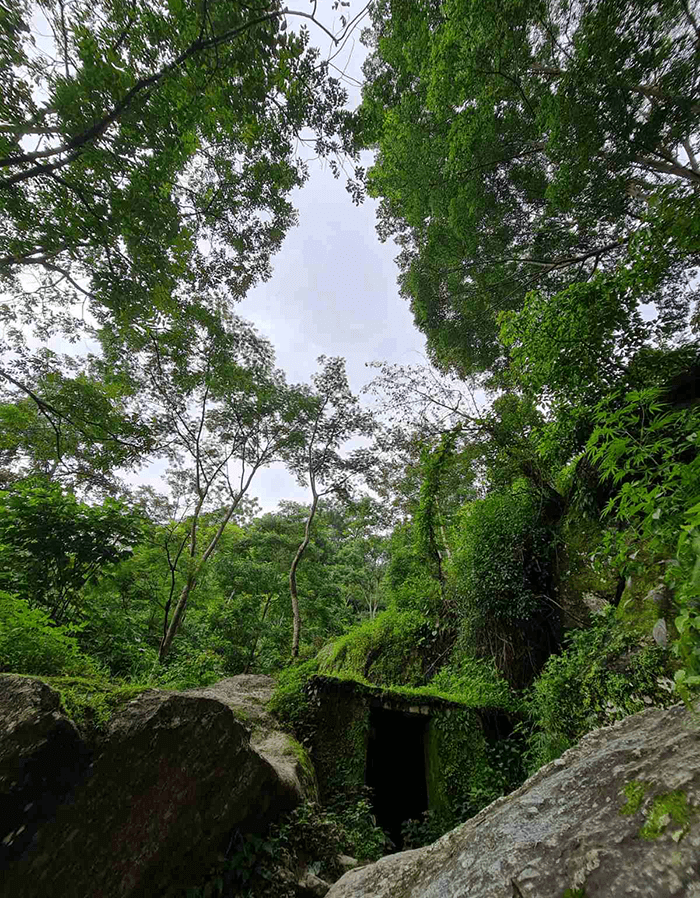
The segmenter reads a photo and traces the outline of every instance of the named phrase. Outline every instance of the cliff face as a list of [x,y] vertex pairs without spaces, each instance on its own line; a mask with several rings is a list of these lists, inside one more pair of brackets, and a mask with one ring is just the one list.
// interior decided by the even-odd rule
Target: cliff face
[[530,778],[520,789],[490,805],[475,817],[426,848],[387,856],[374,864],[348,873],[331,888],[327,898],[528,898],[587,898],[629,895],[659,898],[700,898],[700,732],[697,722],[682,705],[666,710],[650,710],[589,734],[574,748]]
[[263,709],[271,687],[268,677],[241,684],[236,677],[208,689],[186,693],[146,691],[115,714],[99,744],[88,747],[71,721],[62,712],[58,694],[43,682],[22,677],[4,676],[0,678],[0,849],[0,895],[21,898],[56,895],[62,898],[118,898],[160,894],[175,885],[186,885],[206,870],[222,839],[234,826],[254,831],[313,792],[313,778],[300,760],[301,749],[276,730]]

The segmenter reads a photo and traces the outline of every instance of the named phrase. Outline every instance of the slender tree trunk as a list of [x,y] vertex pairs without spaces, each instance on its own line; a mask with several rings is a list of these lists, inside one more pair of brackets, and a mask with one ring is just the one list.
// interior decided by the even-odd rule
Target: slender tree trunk
[[[255,637],[249,658],[243,673],[248,673],[254,661],[261,630],[257,629]],[[267,600],[265,604],[260,622],[261,626],[264,622],[271,603],[272,594],[268,594]]]
[[[162,663],[167,655],[184,615],[190,594],[194,590],[201,571],[214,551],[228,523],[246,492],[256,470],[257,465],[250,474],[244,486],[229,507],[227,512],[197,565],[188,575],[186,583],[182,591],[169,626],[160,646],[159,655],[159,662]],[[194,540],[192,545],[194,553]]]
[[292,657],[297,659],[299,652],[301,625],[297,588],[296,573],[299,563],[310,541],[311,525],[317,509],[319,498],[314,489],[313,500],[309,514],[306,520],[304,538],[298,548],[292,563],[289,576],[290,591],[292,604],[293,624]]
[[166,658],[185,612],[189,596],[196,585],[196,571],[189,575],[180,595],[179,599],[166,633],[161,642],[159,653],[159,662],[162,663]]
[[450,547],[447,538],[446,531],[439,505],[436,499],[436,509],[440,532],[444,549],[448,560],[451,561],[452,555]]

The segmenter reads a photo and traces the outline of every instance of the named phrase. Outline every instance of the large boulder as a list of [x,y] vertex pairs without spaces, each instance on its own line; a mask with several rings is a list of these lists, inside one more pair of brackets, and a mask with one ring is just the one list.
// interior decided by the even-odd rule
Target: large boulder
[[[308,788],[298,747],[275,732],[260,703],[257,723],[244,713],[243,684],[227,681],[212,689],[180,693],[150,690],[135,698],[113,717],[103,739],[91,750],[61,710],[58,694],[41,682],[22,677],[0,676],[0,800],[4,861],[0,868],[0,895],[15,898],[125,898],[162,895],[174,886],[194,882],[209,866],[223,837],[234,829],[254,831],[300,802]],[[265,755],[250,743],[250,722],[262,743],[275,744]],[[246,703],[258,708],[254,695]]]
[[638,896],[642,898],[700,898],[700,733],[697,721],[682,705],[666,710],[650,710],[592,733],[556,761],[544,767],[515,792],[493,803],[472,819],[428,847],[388,856],[369,866],[348,872],[331,889],[326,898],[560,898]]
[[317,784],[313,767],[305,750],[287,734],[279,730],[277,722],[266,709],[274,691],[275,681],[270,677],[262,675],[242,674],[222,680],[211,686],[187,691],[187,695],[196,695],[214,699],[230,707],[236,717],[246,723],[249,728],[252,747],[273,766],[276,772],[280,787],[288,791],[291,804],[295,805],[305,798],[317,798]]
[[0,677],[0,871],[5,870],[27,850],[42,824],[53,817],[59,805],[68,800],[89,769],[91,754],[75,726],[61,711],[59,694],[41,682],[30,677]]

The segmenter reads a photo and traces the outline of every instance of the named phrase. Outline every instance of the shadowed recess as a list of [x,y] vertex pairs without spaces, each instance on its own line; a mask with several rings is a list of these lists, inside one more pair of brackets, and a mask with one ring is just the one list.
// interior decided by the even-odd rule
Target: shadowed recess
[[372,708],[370,718],[370,728],[367,759],[367,785],[373,790],[375,815],[378,825],[387,831],[397,848],[402,848],[401,824],[408,819],[420,819],[428,807],[425,746],[428,718],[380,708]]

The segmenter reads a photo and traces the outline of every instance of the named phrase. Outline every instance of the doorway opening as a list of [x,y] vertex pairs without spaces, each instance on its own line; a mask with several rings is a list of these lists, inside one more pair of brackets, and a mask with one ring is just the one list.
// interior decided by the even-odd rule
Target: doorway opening
[[401,825],[405,820],[420,819],[428,807],[426,751],[427,717],[381,708],[372,708],[370,712],[370,727],[367,754],[366,783],[372,789],[375,815],[378,825],[388,832],[397,849],[402,849]]

